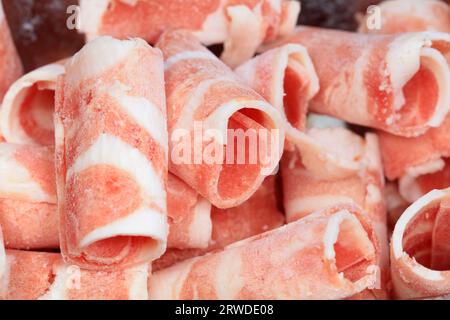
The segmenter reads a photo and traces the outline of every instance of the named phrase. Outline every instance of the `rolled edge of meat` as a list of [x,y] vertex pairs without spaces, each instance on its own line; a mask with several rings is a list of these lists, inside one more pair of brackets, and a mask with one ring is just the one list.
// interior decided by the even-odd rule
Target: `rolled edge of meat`
[[26,74],[13,83],[7,92],[4,98],[0,115],[0,129],[6,141],[13,143],[29,144],[54,145],[54,126],[53,122],[54,104],[54,94],[56,87],[56,81],[58,76],[64,73],[64,66],[60,64],[51,64],[37,69]]
[[450,189],[431,191],[419,199],[406,209],[397,222],[391,239],[391,271],[394,291],[394,295],[400,299],[431,299],[443,297],[450,294],[450,251],[448,243],[450,232],[450,201]]
[[450,52],[450,34],[439,32],[424,32],[393,35],[369,35],[308,27],[297,27],[294,33],[270,45],[266,49],[288,43],[297,43],[306,47],[313,62],[320,81],[320,91],[311,102],[310,109],[315,112],[337,117],[352,123],[380,129],[398,135],[410,137],[421,135],[432,127],[438,127],[444,120],[450,108],[450,70],[446,58]]
[[170,159],[169,164],[170,171],[186,182],[195,190],[217,207],[226,208],[236,206],[248,199],[261,184],[265,177],[273,173],[277,166],[283,150],[285,134],[282,118],[279,112],[259,95],[246,85],[225,65],[203,46],[191,33],[181,30],[174,30],[163,33],[157,45],[163,52],[165,59],[165,72],[168,118]]
[[267,51],[246,62],[235,69],[235,72],[251,87],[260,94],[272,105],[279,110],[283,116],[286,128],[286,134],[287,140],[294,143],[301,139],[301,133],[298,131],[305,131],[306,126],[308,106],[311,99],[316,95],[319,90],[319,81],[312,61],[308,54],[307,50],[303,46],[295,44],[287,44]]
[[[326,146],[324,149],[335,162],[344,162],[350,160],[354,162],[353,171],[347,171],[345,175],[325,176],[318,174],[303,163],[308,154],[304,152],[285,152],[281,164],[281,170],[283,189],[284,205],[287,221],[291,222],[305,217],[314,212],[333,205],[344,204],[355,204],[361,206],[372,223],[380,245],[380,263],[382,287],[380,291],[374,291],[378,298],[387,298],[387,285],[389,277],[389,251],[386,208],[384,196],[384,178],[377,136],[372,133],[367,133],[363,138],[347,129],[341,127],[321,128],[312,127],[307,134],[311,135],[314,140],[319,141]],[[320,153],[315,157],[321,157]]]
[[376,286],[378,272],[377,263],[379,256],[377,241],[373,231],[357,207],[340,205],[316,213],[310,216],[279,228],[233,244],[227,247],[222,251],[191,259],[154,273],[149,279],[149,299],[341,299],[349,297],[366,289]]

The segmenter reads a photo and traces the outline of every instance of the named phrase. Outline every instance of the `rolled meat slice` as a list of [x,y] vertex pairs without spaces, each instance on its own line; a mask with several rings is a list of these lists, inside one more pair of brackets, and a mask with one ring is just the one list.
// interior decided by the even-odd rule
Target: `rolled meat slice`
[[191,248],[204,248],[208,247],[211,237],[212,230],[211,211],[211,204],[183,181],[172,174],[169,173],[168,177],[167,196],[167,203],[169,230],[168,241],[168,248],[175,248],[184,249]]
[[306,117],[310,100],[316,95],[319,90],[319,81],[312,62],[307,51],[303,46],[294,44],[288,44],[270,50],[257,56],[235,69],[235,72],[250,86],[275,107],[279,109],[284,118],[285,127],[287,140],[295,143],[302,140],[302,135],[299,131],[306,131]]
[[54,166],[54,148],[37,146],[0,143],[0,224],[3,229],[5,244],[7,248],[22,249],[37,249],[58,248],[59,243],[58,234],[58,221],[56,205],[56,192]]
[[[0,82],[0,102],[1,102],[6,92],[11,84],[22,75],[23,71],[22,65],[14,44],[4,12],[2,4],[0,2],[0,75],[1,73]],[[2,134],[0,129],[0,142]]]
[[310,102],[319,91],[319,81],[311,60],[306,50],[303,46],[295,44],[286,44],[267,51],[238,67],[235,71],[240,77],[279,110],[282,115],[286,133],[286,139],[285,150],[291,151],[298,150],[303,156],[303,164],[315,175],[325,178],[345,176],[350,171],[354,171],[354,163],[350,156],[348,161],[336,161],[334,154],[330,153],[330,145],[325,146],[313,136],[305,134],[309,123],[314,123],[314,127],[328,124],[342,126],[343,122],[335,118],[308,113],[308,106]]
[[431,191],[419,199],[406,209],[396,224],[392,237],[391,246],[391,270],[395,297],[399,299],[434,299],[449,298],[450,292],[450,189]]
[[5,250],[2,240],[0,227],[0,300],[34,300],[38,299],[49,300],[83,300],[106,299],[117,300],[121,299],[146,300],[148,296],[147,286],[148,270],[148,263],[123,270],[116,270],[109,272],[84,270],[74,265],[65,264],[60,254],[55,253],[9,250]]
[[187,183],[215,206],[221,208],[227,208],[239,205],[247,199],[255,192],[266,176],[272,174],[280,159],[284,142],[284,131],[280,113],[255,92],[244,85],[233,72],[197,41],[193,35],[183,30],[164,32],[157,45],[163,52],[165,59],[165,73],[167,104],[170,154],[169,170]]
[[90,42],[66,64],[66,74],[58,80],[56,92],[56,115],[55,119],[56,151],[56,168],[61,252],[66,261],[87,269],[123,268],[151,261],[159,257],[166,250],[167,234],[166,185],[167,181],[167,136],[162,55],[160,51],[152,48],[143,40],[135,39],[121,41],[110,37],[100,37]]
[[[450,148],[447,143],[450,139],[450,119],[448,115],[438,128],[432,128],[421,136],[408,138],[396,136],[385,132],[380,132],[379,136],[382,156],[386,175],[390,180],[398,180],[399,197],[406,203],[411,203],[433,189],[443,189],[450,186],[450,170],[447,159],[450,155]],[[380,8],[383,13],[383,24],[378,33],[399,33],[407,31],[419,31],[432,30],[448,32],[450,27],[450,9],[444,2],[430,0],[424,1],[403,1],[395,0],[382,3]],[[405,203],[393,212],[393,221],[397,220],[399,213],[404,211]],[[446,55],[447,61],[450,61],[450,56]]]
[[211,212],[212,228],[212,236],[207,249],[168,249],[161,258],[153,262],[152,267],[155,271],[168,267],[178,262],[216,250],[221,249],[230,244],[279,227],[284,224],[285,220],[284,216],[277,207],[277,200],[275,194],[275,176],[268,176],[252,197],[239,206],[227,209],[220,209],[213,207]]
[[449,5],[439,0],[386,0],[377,5],[381,14],[381,24],[375,24],[375,16],[372,11],[361,20],[358,31],[363,33],[380,34],[386,34],[406,32],[437,31],[450,33],[450,9]]
[[442,125],[438,128],[433,128],[423,135],[415,138],[404,138],[381,132],[379,133],[381,150],[385,169],[385,173],[388,179],[393,180],[398,179],[399,191],[401,196],[410,203],[415,201],[428,192],[434,189],[443,189],[450,186],[450,147],[449,143],[450,139],[450,117],[447,117]]
[[[6,247],[10,249],[59,249],[58,228],[58,219],[56,201],[56,193],[54,171],[54,150],[50,147],[45,147],[0,143],[0,175],[4,178],[0,183],[0,224],[3,228]],[[185,248],[204,248],[208,246],[211,239],[212,226],[211,219],[211,205],[183,182],[169,173],[167,196],[169,223],[169,230],[168,247]]]
[[236,243],[227,247],[222,251],[191,259],[154,273],[149,279],[149,299],[343,299],[375,285],[377,276],[376,265],[379,253],[375,235],[369,224],[357,207],[347,206],[338,206],[314,214],[309,217],[257,236]]
[[310,102],[310,109],[315,112],[330,115],[352,123],[379,129],[398,135],[410,137],[422,134],[432,127],[438,127],[444,120],[450,108],[450,71],[446,58],[450,53],[450,33],[427,32],[392,35],[367,35],[348,32],[308,27],[298,27],[293,34],[278,41],[269,47],[277,46],[288,43],[297,43],[306,47],[312,59],[320,81],[320,91]]
[[274,0],[209,0],[205,1],[189,0],[185,1],[173,0],[166,0],[162,6],[160,0],[136,0],[132,1],[118,0],[80,0],[82,29],[90,40],[99,35],[110,35],[118,38],[139,37],[144,39],[151,43],[155,43],[163,31],[174,28],[180,28],[192,31],[204,45],[224,43],[224,51],[222,58],[230,65],[235,66],[252,57],[258,47],[262,42],[274,40],[278,35],[288,34],[294,29],[300,10],[300,4],[296,1]]
[[373,225],[380,244],[380,260],[382,291],[376,292],[377,297],[385,298],[389,273],[389,252],[386,207],[384,199],[384,178],[379,151],[378,140],[375,134],[369,133],[363,138],[344,128],[338,127],[334,128],[310,128],[307,134],[323,145],[325,150],[330,153],[330,157],[339,162],[353,162],[354,172],[348,171],[347,175],[338,177],[326,177],[318,176],[303,165],[302,160],[308,154],[296,152],[285,152],[282,160],[281,169],[283,186],[284,204],[287,222],[291,222],[300,219],[328,206],[349,203],[356,204],[363,208]]
[[8,90],[3,101],[0,117],[0,130],[7,142],[27,144],[54,145],[54,126],[53,122],[54,106],[54,96],[57,77],[65,72],[63,65],[54,63],[37,69],[19,78]]

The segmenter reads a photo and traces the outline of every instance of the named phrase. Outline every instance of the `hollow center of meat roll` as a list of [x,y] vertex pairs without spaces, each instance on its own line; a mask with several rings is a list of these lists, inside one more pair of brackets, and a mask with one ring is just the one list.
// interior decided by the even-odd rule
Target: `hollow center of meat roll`
[[54,112],[54,90],[46,89],[40,89],[37,84],[33,86],[26,91],[25,90],[23,99],[18,111],[19,112],[20,124],[23,129],[27,134],[30,137],[37,143],[44,145],[50,145],[54,144],[53,114]]
[[423,123],[429,120],[433,115],[438,104],[439,92],[439,86],[436,78],[432,71],[424,65],[422,65],[419,70],[409,82],[404,87],[403,91],[405,98],[405,105],[400,109],[399,113],[401,121],[406,125],[414,125]]
[[[67,182],[66,204],[67,208],[76,218],[79,230],[76,236],[80,245],[83,249],[81,253],[86,260],[96,263],[111,265],[120,261],[132,254],[131,250],[145,246],[151,251],[157,247],[158,241],[147,235],[150,231],[148,225],[155,215],[162,214],[162,208],[158,208],[151,198],[144,198],[139,186],[131,175],[125,171],[110,165],[98,164],[73,175]],[[136,224],[141,228],[135,228]]]
[[[278,140],[271,131],[273,128],[262,111],[247,108],[240,110],[232,115],[228,123],[228,132],[227,143],[224,147],[224,160],[218,183],[218,192],[221,197],[228,198],[236,197],[252,188],[265,167],[269,166],[273,158],[272,153],[276,151]],[[264,174],[269,175],[271,171]],[[282,148],[282,146],[277,147]]]
[[371,261],[372,256],[366,255],[369,253],[373,254],[374,250],[373,245],[361,225],[355,221],[345,220],[341,224],[337,241],[334,245],[336,264],[338,272],[342,272],[346,278],[353,282],[358,280],[367,275],[367,269],[372,262]]
[[119,262],[126,258],[126,256],[130,254],[130,250],[136,246],[144,245],[154,250],[158,245],[157,241],[146,237],[137,236],[133,237],[127,236],[116,236],[106,239],[100,240],[90,245],[83,250],[83,256],[86,260],[100,264],[115,265],[113,264]]
[[305,73],[296,72],[292,67],[288,66],[285,71],[284,80],[284,92],[285,94],[283,100],[285,113],[289,122],[293,127],[303,131],[306,125],[306,118],[308,101],[306,92],[310,84],[310,80]]
[[408,224],[403,235],[403,248],[406,253],[418,263],[429,269],[440,271],[450,270],[450,198],[446,198],[439,203],[435,203],[425,208],[412,219]]
[[450,83],[448,60],[446,62],[445,53],[434,48],[425,47],[421,49],[420,65],[416,73],[407,81],[403,87],[403,95],[402,100],[396,100],[396,114],[393,121],[402,126],[408,126],[412,127],[426,123],[432,126],[439,126],[445,118],[448,112],[450,104],[450,93],[448,87]]
[[357,218],[346,210],[342,210],[330,218],[324,238],[325,248],[325,256],[329,259],[334,259],[336,268],[338,273],[342,273],[344,277],[350,281],[355,282],[367,276],[370,271],[370,267],[374,265],[375,250],[372,241],[366,231]]

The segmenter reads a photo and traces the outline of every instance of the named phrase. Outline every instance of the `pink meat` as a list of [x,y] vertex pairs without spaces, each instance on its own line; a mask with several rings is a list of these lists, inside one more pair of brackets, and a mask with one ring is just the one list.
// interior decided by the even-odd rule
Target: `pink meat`
[[[266,176],[272,173],[280,158],[284,141],[284,129],[282,125],[280,113],[251,89],[242,84],[235,74],[196,40],[193,35],[185,31],[178,30],[164,33],[157,45],[163,52],[165,59],[165,76],[166,88],[170,154],[169,169],[214,205],[221,208],[227,208],[239,205],[253,194]],[[207,132],[214,133],[212,137],[207,136]]]
[[[450,52],[450,37],[448,33],[430,32],[390,35],[368,35],[332,30],[308,27],[298,27],[294,33],[271,45],[273,47],[288,43],[297,43],[306,47],[313,61],[320,83],[320,91],[310,103],[310,110],[336,117],[352,123],[379,129],[401,136],[417,136],[426,132],[429,128],[439,126],[444,120],[450,108],[450,94],[449,89],[450,71],[445,58]],[[402,58],[402,64],[397,62]]]
[[122,268],[148,262],[157,258],[164,252],[167,240],[166,201],[167,157],[167,138],[162,55],[160,51],[152,48],[142,40],[135,39],[122,41],[107,37],[102,37],[88,43],[85,47],[66,63],[66,74],[59,78],[56,91],[56,162],[61,251],[65,260],[85,268],[96,269]]
[[309,217],[257,236],[235,243],[218,252],[187,260],[152,274],[149,280],[149,299],[341,299],[351,296],[375,285],[377,274],[375,265],[379,256],[376,238],[371,228],[356,207],[343,205],[319,212]]

